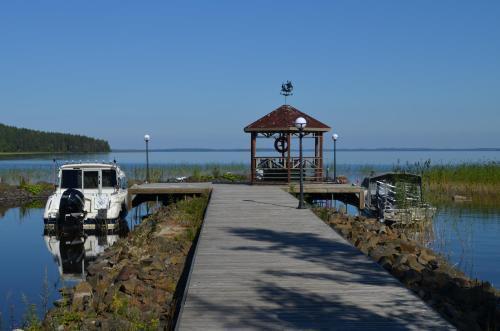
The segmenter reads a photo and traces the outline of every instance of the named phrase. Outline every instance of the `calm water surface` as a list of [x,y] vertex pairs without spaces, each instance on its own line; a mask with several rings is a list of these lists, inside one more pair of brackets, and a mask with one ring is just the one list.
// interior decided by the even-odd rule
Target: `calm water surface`
[[36,304],[38,314],[42,315],[46,301],[51,306],[54,301],[60,298],[59,289],[65,286],[73,285],[82,280],[82,276],[86,266],[108,247],[132,230],[148,212],[147,207],[143,205],[133,209],[122,223],[120,230],[105,234],[87,232],[85,242],[78,240],[60,241],[54,233],[44,231],[43,216],[43,208],[20,208],[0,209],[0,259],[1,263],[0,284],[0,306],[1,322],[0,329],[10,330],[12,326],[20,327],[28,304]]
[[[337,163],[343,165],[389,165],[420,162],[430,159],[433,164],[443,164],[469,162],[500,161],[500,151],[345,151],[339,150],[337,154]],[[181,164],[186,163],[193,164],[216,163],[249,163],[249,152],[218,151],[202,152],[185,151],[185,152],[173,151],[175,152],[150,152],[150,163],[155,164]],[[116,160],[122,164],[145,164],[145,152],[112,152],[97,154],[86,154],[56,155],[56,159],[73,160],[88,160],[111,161]],[[53,155],[27,155],[20,158],[16,156],[12,158],[0,155],[0,166],[7,166],[52,165]],[[324,151],[325,162],[332,163],[333,151]],[[269,152],[258,152],[264,155],[272,154]]]
[[[69,247],[63,245],[54,237],[44,234],[43,223],[43,208],[12,208],[7,210],[0,210],[0,260],[2,265],[0,275],[0,320],[4,329],[8,329],[12,323],[18,327],[26,308],[26,302],[35,303],[40,314],[43,309],[44,292],[48,292],[48,302],[50,303],[59,298],[58,289],[81,279],[81,269],[100,252],[119,238],[120,234],[106,235],[89,235],[86,245],[73,245]],[[449,260],[471,276],[492,282],[496,287],[500,287],[500,209],[483,209],[465,205],[440,206],[429,233],[432,247],[448,256]],[[444,164],[468,162],[500,161],[500,152],[361,152],[342,152],[338,152],[339,173],[347,173],[352,180],[362,178],[361,168],[370,166],[378,170],[390,170],[392,165],[419,162],[431,159],[433,164],[440,163]],[[239,163],[248,164],[248,152],[153,152],[150,156],[151,163],[159,165],[174,164]],[[0,159],[0,174],[11,169],[52,169],[52,156],[37,156],[23,159]],[[111,153],[94,155],[73,155],[64,158],[76,160],[102,160],[111,161],[115,159],[122,165],[143,165],[144,153]],[[127,217],[125,233],[133,228],[147,212],[143,205],[137,210],[132,210]],[[79,263],[63,263],[70,256],[78,256],[84,250],[84,257]],[[326,153],[328,163],[331,153]]]

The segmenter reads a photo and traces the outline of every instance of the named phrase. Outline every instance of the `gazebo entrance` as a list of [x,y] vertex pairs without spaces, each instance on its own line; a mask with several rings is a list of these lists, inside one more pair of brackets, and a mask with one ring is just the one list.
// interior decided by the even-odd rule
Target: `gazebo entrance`
[[[244,128],[244,131],[251,134],[251,184],[260,183],[282,183],[298,182],[300,177],[300,161],[298,147],[299,131],[293,124],[298,117],[306,118],[307,123],[305,130],[303,156],[302,161],[305,181],[314,182],[323,182],[323,133],[328,132],[331,128],[323,123],[289,105],[283,105]],[[273,147],[259,150],[260,155],[257,154],[257,139],[274,139]],[[310,141],[313,140],[313,147]]]

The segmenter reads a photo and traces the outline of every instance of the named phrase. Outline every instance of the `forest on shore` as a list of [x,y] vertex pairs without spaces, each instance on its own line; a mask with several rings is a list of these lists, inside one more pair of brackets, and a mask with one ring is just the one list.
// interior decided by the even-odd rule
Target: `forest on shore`
[[5,125],[0,123],[0,153],[43,153],[47,152],[64,153],[85,153],[106,152],[110,152],[110,145],[106,140],[98,139],[86,136],[63,133],[47,132]]

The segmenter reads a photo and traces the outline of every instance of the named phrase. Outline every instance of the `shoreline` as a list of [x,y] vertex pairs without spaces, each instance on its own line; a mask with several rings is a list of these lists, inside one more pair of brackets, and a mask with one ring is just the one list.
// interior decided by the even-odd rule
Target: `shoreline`
[[27,183],[19,186],[2,183],[0,183],[0,208],[10,208],[21,207],[24,205],[29,204],[35,201],[45,202],[48,197],[53,193],[53,185],[45,182],[41,182],[36,184],[29,184]]
[[160,209],[146,219],[125,237],[119,240],[88,266],[86,280],[71,288],[62,289],[62,299],[55,303],[55,307],[49,310],[42,323],[43,329],[125,329],[155,330],[172,328],[184,288],[184,284],[209,197],[198,197],[180,201]]

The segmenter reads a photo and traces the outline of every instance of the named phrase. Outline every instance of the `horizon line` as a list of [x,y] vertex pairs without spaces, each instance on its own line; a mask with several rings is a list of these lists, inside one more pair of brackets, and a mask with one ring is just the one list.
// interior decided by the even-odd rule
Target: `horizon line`
[[[500,151],[500,147],[487,147],[465,148],[434,148],[412,147],[379,147],[377,148],[337,148],[337,151]],[[163,148],[149,149],[150,152],[249,152],[251,148],[198,148]],[[110,152],[142,152],[146,150],[143,148],[112,148]],[[256,151],[274,151],[274,148],[257,148]],[[324,148],[323,151],[333,151],[333,148]],[[315,150],[310,148],[309,148],[303,150]]]

